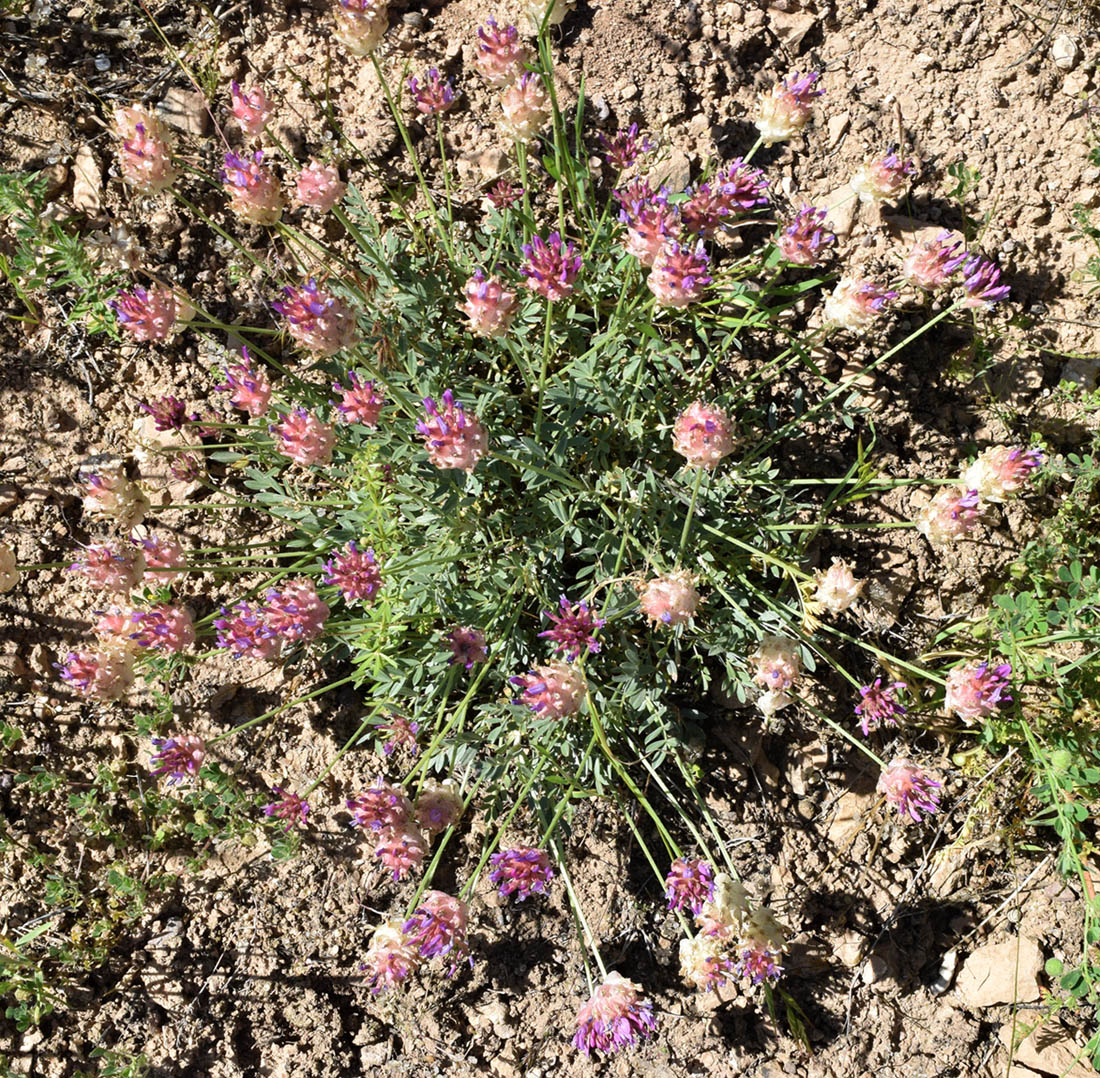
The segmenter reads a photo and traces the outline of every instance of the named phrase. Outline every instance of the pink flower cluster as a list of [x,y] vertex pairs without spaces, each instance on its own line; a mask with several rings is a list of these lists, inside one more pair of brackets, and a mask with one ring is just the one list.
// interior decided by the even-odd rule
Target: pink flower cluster
[[150,508],[148,499],[138,486],[125,475],[122,465],[102,471],[88,474],[85,478],[84,495],[84,510],[90,517],[111,521],[128,532],[143,521]]
[[374,601],[383,582],[380,568],[372,549],[361,550],[354,541],[349,541],[344,550],[324,563],[324,583],[337,587],[346,602],[361,601],[369,603]]
[[579,1009],[576,1018],[576,1032],[573,1039],[574,1046],[586,1056],[591,1056],[594,1051],[609,1054],[634,1045],[639,1041],[653,1035],[656,1030],[656,1019],[653,1012],[653,1004],[642,996],[641,986],[612,970]]
[[273,659],[284,646],[293,647],[317,638],[321,634],[330,609],[319,597],[311,581],[303,578],[267,591],[264,603],[258,604],[240,601],[231,608],[222,607],[221,616],[214,620],[217,646],[229,649],[236,658],[249,657]]
[[896,809],[900,817],[919,823],[924,816],[933,814],[939,810],[941,783],[920,767],[907,758],[895,758],[881,773],[876,787]]
[[352,344],[357,336],[356,320],[354,314],[341,299],[321,289],[311,277],[305,284],[299,287],[287,286],[283,289],[283,299],[272,303],[272,308],[286,318],[288,331],[293,339],[310,351],[322,356],[330,356]]
[[824,90],[815,88],[819,75],[816,71],[803,75],[795,72],[775,85],[769,93],[760,97],[754,123],[760,133],[762,143],[767,146],[789,139],[802,130],[810,120],[813,100],[824,94]]
[[235,80],[230,83],[231,101],[231,112],[236,119],[246,139],[252,141],[260,139],[273,109],[262,88],[258,87],[251,90],[243,90]]
[[343,423],[357,423],[373,428],[377,426],[385,398],[372,381],[363,382],[353,370],[347,374],[348,384],[346,388],[338,382],[333,383],[333,390],[340,395],[340,400],[332,402],[339,413],[339,417]]
[[851,179],[850,183],[862,202],[879,202],[898,198],[907,190],[910,178],[915,171],[912,161],[901,159],[895,150],[891,150],[884,157],[868,159]]
[[159,285],[149,289],[137,287],[130,292],[120,292],[109,304],[120,326],[134,339],[141,342],[166,340],[193,317],[194,309],[187,301],[167,286]]
[[264,153],[258,150],[249,158],[231,152],[225,154],[224,166],[219,175],[230,198],[230,209],[247,223],[262,225],[274,225],[281,217],[284,203],[278,182],[270,171],[263,166]]
[[330,463],[335,442],[335,431],[332,427],[304,408],[300,407],[278,419],[269,429],[275,438],[275,447],[280,454],[303,467]]
[[490,882],[496,884],[502,897],[514,896],[519,903],[536,894],[545,894],[554,874],[547,855],[542,849],[524,847],[495,853],[490,858],[491,870],[489,874]]
[[797,641],[782,635],[770,635],[762,638],[752,658],[755,668],[753,681],[765,690],[757,703],[766,717],[794,702],[788,692],[794,685],[801,673],[801,661]]
[[396,881],[400,881],[421,864],[428,850],[429,838],[425,837],[424,830],[430,835],[439,833],[456,823],[463,809],[461,797],[452,783],[437,783],[430,780],[424,783],[415,807],[402,787],[393,785],[379,778],[374,785],[355,798],[346,801],[354,823],[372,835],[375,856]]
[[500,127],[505,136],[521,143],[527,143],[537,135],[550,118],[550,100],[542,85],[540,76],[530,71],[525,71],[506,88],[501,98],[502,116]]
[[713,470],[721,460],[734,451],[734,423],[723,410],[696,400],[678,417],[673,430],[673,448],[686,459],[686,467]]
[[437,69],[433,67],[428,72],[422,84],[415,76],[408,79],[407,87],[410,95],[419,111],[425,115],[435,115],[449,110],[456,102],[456,95],[451,80],[444,81]]
[[641,610],[653,624],[673,627],[690,621],[694,616],[701,600],[692,575],[683,569],[658,576],[647,581],[639,587],[639,602]]
[[551,628],[538,634],[542,638],[547,638],[553,642],[553,650],[563,652],[567,661],[574,662],[583,652],[596,653],[601,649],[596,637],[597,631],[605,624],[604,620],[594,615],[585,602],[572,603],[563,594],[560,598],[558,613],[550,610],[543,612],[552,624]]
[[1005,662],[992,667],[987,660],[956,667],[948,674],[944,705],[948,711],[967,723],[984,720],[1010,704],[1013,700],[1009,690],[1011,682],[1012,666]]
[[507,333],[513,322],[518,307],[517,294],[506,290],[497,277],[486,278],[482,270],[478,269],[464,287],[465,302],[459,308],[469,319],[470,331],[479,336],[495,338]]
[[121,141],[119,156],[122,177],[136,190],[144,194],[154,194],[170,186],[179,174],[171,163],[172,146],[166,127],[148,111],[136,105],[117,109],[114,115],[116,133]]
[[486,25],[478,29],[476,48],[475,65],[482,76],[492,87],[507,87],[523,75],[526,65],[532,62],[533,57],[528,47],[522,42],[515,26],[500,27],[494,18],[490,17]]
[[563,241],[560,233],[555,231],[545,240],[536,235],[529,244],[525,244],[522,249],[526,259],[521,268],[527,287],[552,302],[560,302],[571,294],[582,263],[581,257],[572,243]]
[[476,416],[468,416],[462,404],[455,402],[452,391],[448,389],[442,395],[442,412],[431,397],[422,400],[427,418],[417,423],[417,429],[423,438],[429,458],[434,466],[441,469],[456,469],[471,473],[488,450],[487,434]]
[[331,211],[344,196],[347,185],[341,179],[338,169],[333,165],[326,165],[314,159],[300,170],[295,182],[295,197],[300,205],[312,208],[324,213]]
[[582,672],[576,667],[558,661],[545,665],[537,666],[527,674],[513,676],[508,680],[521,691],[514,703],[525,705],[540,718],[558,720],[574,715],[580,710],[588,691],[587,682]]
[[252,364],[247,348],[242,348],[243,362],[227,368],[225,372],[226,384],[215,387],[218,391],[230,392],[229,404],[235,408],[246,412],[253,417],[263,416],[268,410],[272,393],[272,387],[264,372],[255,368]]

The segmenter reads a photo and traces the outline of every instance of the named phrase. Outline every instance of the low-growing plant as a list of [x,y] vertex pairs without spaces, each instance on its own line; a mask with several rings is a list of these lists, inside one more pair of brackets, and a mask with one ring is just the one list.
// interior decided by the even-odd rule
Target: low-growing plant
[[[216,176],[183,162],[159,118],[135,105],[115,113],[121,172],[136,198],[170,198],[220,239],[266,290],[278,327],[246,325],[188,287],[148,276],[110,301],[120,331],[143,343],[196,333],[221,349],[218,408],[167,397],[142,403],[151,428],[142,447],[214,497],[156,510],[268,516],[273,533],[246,544],[185,548],[159,530],[130,536],[152,512],[145,491],[121,468],[84,476],[84,519],[98,529],[71,569],[93,590],[113,596],[89,646],[66,657],[60,677],[88,700],[122,700],[139,672],[162,694],[136,724],[160,789],[142,795],[156,847],[182,832],[200,852],[225,841],[252,841],[260,800],[277,856],[291,855],[321,784],[350,752],[376,749],[380,778],[345,804],[379,863],[404,890],[405,915],[378,925],[362,965],[372,992],[396,988],[420,967],[456,968],[470,956],[467,901],[483,875],[508,898],[541,896],[560,876],[581,940],[590,997],[577,1014],[574,1043],[583,1053],[617,1051],[654,1032],[657,1017],[641,986],[607,967],[574,884],[563,838],[577,805],[596,797],[617,805],[682,927],[681,974],[700,991],[738,980],[755,987],[797,1036],[804,1021],[780,980],[788,930],[741,884],[731,847],[707,807],[697,749],[723,707],[757,708],[772,731],[795,712],[845,738],[882,768],[878,791],[903,821],[918,822],[942,808],[942,781],[896,743],[944,709],[966,722],[1009,723],[1013,672],[1067,674],[1033,665],[1043,634],[1033,617],[1008,653],[973,633],[955,669],[938,671],[933,656],[896,656],[858,624],[867,583],[844,558],[814,572],[812,545],[827,533],[914,526],[940,549],[967,537],[1035,483],[1046,456],[1038,446],[992,446],[939,488],[912,522],[853,521],[846,509],[907,482],[877,475],[861,431],[870,427],[860,383],[938,323],[970,324],[1008,296],[995,263],[946,234],[916,245],[889,279],[838,263],[826,208],[784,202],[754,159],[806,129],[821,88],[817,73],[788,75],[758,102],[758,142],[679,193],[660,187],[654,146],[635,127],[594,139],[583,91],[561,100],[546,21],[568,5],[537,5],[534,41],[492,22],[479,33],[478,71],[501,90],[501,127],[515,149],[507,175],[482,195],[459,188],[446,119],[458,96],[435,68],[397,87],[381,42],[385,4],[348,0],[335,11],[340,42],[372,64],[412,171],[403,177],[364,159],[327,108],[330,156],[300,164],[270,126],[275,107],[260,87],[231,86],[229,103],[241,140]],[[292,775],[263,800],[217,756],[221,745],[347,684],[365,694],[363,721],[319,775]],[[324,669],[324,683],[218,734],[172,722],[171,691],[214,647],[248,668]],[[925,323],[839,378],[821,361],[821,344],[850,334],[872,341],[892,309],[903,307]],[[456,895],[430,888],[463,813],[476,809],[486,819],[485,845]],[[852,198],[884,204],[904,196],[914,169],[901,150],[870,158],[852,179]],[[113,834],[98,790],[116,776],[110,769],[70,805],[94,833]],[[189,610],[191,573],[215,572],[226,592],[219,610]],[[807,435],[855,449],[851,467],[825,471],[805,450]],[[416,145],[414,119],[439,148],[435,174]],[[1092,578],[1082,567],[1065,585],[1069,610]],[[278,180],[278,162],[295,175],[293,212]],[[230,218],[206,211],[211,190],[225,192]],[[821,694],[840,695],[847,723],[826,712]],[[955,195],[965,201],[977,177],[962,169]]]

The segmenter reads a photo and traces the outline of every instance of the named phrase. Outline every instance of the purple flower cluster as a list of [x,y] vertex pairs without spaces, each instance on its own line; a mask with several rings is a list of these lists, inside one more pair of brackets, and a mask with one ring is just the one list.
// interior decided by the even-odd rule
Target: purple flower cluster
[[499,886],[499,894],[503,897],[514,895],[518,901],[522,901],[534,894],[545,894],[554,873],[546,853],[536,848],[516,848],[493,854],[490,859],[491,870],[489,874],[490,881]]
[[714,872],[712,867],[706,860],[678,858],[672,862],[665,883],[669,909],[681,911],[689,908],[693,914],[698,915],[702,909],[704,903],[714,898]]
[[443,80],[435,67],[428,70],[423,85],[414,77],[409,78],[407,84],[409,93],[421,114],[434,115],[449,110],[456,103],[456,94],[451,80]]
[[361,601],[372,602],[382,585],[382,577],[373,549],[360,550],[355,541],[349,541],[344,551],[324,563],[323,581],[327,584],[337,587],[346,601]]
[[861,731],[867,737],[872,729],[876,729],[884,723],[893,726],[897,725],[898,716],[905,714],[907,709],[895,698],[897,693],[906,689],[908,684],[900,681],[883,686],[881,678],[876,678],[872,684],[860,687],[861,702],[854,707],[856,715],[861,717]]
[[782,227],[777,242],[780,252],[787,261],[804,266],[816,266],[822,264],[836,240],[836,235],[826,228],[826,211],[809,205],[803,205],[796,215]]
[[566,660],[572,662],[583,652],[596,653],[601,648],[594,635],[605,624],[604,620],[594,615],[585,602],[572,603],[562,594],[559,605],[559,612],[544,611],[544,615],[552,622],[552,628],[540,633],[540,637],[550,639],[554,644],[554,650],[564,652]]
[[468,671],[475,663],[484,662],[487,658],[486,639],[484,633],[474,628],[461,626],[453,628],[447,637],[453,653],[448,662],[449,666],[459,661]]
[[295,826],[306,826],[309,809],[308,802],[300,796],[286,791],[277,786],[272,788],[272,793],[276,796],[277,800],[264,806],[263,810],[265,816],[285,820],[285,831],[289,832]]
[[561,234],[555,231],[545,241],[537,235],[522,248],[526,261],[521,267],[527,287],[543,296],[549,301],[556,302],[566,298],[572,293],[575,281],[581,268],[582,260],[573,243],[562,240]]
[[620,172],[631,166],[641,157],[654,149],[654,144],[646,137],[638,138],[638,126],[635,122],[625,131],[621,130],[610,136],[601,132],[597,137],[603,149],[606,161]]
[[206,755],[205,743],[200,738],[193,736],[181,736],[177,738],[160,739],[155,738],[151,741],[156,752],[150,759],[151,771],[154,776],[168,775],[171,786],[197,774],[202,765]]

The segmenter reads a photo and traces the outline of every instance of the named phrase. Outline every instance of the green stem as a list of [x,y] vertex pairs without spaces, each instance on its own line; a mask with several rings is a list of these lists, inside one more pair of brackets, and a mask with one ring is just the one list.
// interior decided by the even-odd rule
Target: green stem
[[695,511],[697,500],[705,469],[700,467],[696,469],[696,473],[687,514],[685,518],[680,538],[677,557],[677,564],[681,563],[686,548]]
[[538,387],[537,413],[535,428],[535,442],[540,440],[543,415],[544,391],[550,351],[552,314],[554,303],[548,300],[546,309],[542,355]]

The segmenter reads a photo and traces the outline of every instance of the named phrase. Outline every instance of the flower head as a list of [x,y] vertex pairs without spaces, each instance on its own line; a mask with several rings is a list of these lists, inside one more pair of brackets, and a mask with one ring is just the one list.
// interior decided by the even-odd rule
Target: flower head
[[407,821],[397,826],[384,828],[377,838],[374,851],[375,856],[390,873],[395,882],[401,881],[422,864],[428,848],[424,835],[412,822]]
[[869,159],[853,176],[850,183],[862,202],[872,201],[877,202],[895,199],[901,196],[908,188],[909,180],[915,171],[912,161],[902,159],[892,150],[882,158]]
[[271,626],[267,623],[263,606],[239,600],[232,608],[221,607],[221,617],[214,619],[213,624],[216,630],[216,645],[230,650],[235,658],[250,657],[266,659],[273,659],[280,648],[280,642]]
[[84,490],[84,511],[92,518],[111,520],[127,531],[141,523],[150,507],[148,499],[138,486],[126,476],[121,465],[107,470],[86,475]]
[[977,255],[968,258],[962,267],[964,296],[962,306],[988,310],[997,303],[1008,298],[1010,291],[1009,286],[1000,284],[1001,272],[996,263]]
[[934,238],[919,242],[905,258],[902,269],[904,279],[915,286],[930,292],[945,287],[950,283],[951,277],[966,259],[966,251],[960,252],[960,241],[951,242],[952,234],[944,229]]
[[686,467],[713,470],[721,460],[734,451],[734,423],[723,410],[696,400],[678,418],[673,429],[673,449],[686,458]]
[[770,715],[793,702],[787,690],[793,687],[801,672],[801,661],[796,640],[780,635],[769,635],[762,638],[755,653],[750,657],[755,666],[753,681],[765,690],[757,703],[765,715]]
[[383,753],[387,756],[391,756],[400,748],[408,748],[411,755],[416,756],[419,751],[417,736],[419,729],[419,724],[400,714],[392,714],[387,721],[380,724],[376,729],[387,734],[387,739],[382,746]]
[[542,86],[541,79],[536,73],[525,71],[519,78],[505,89],[501,98],[502,117],[499,126],[506,136],[520,142],[526,143],[536,136],[551,116],[549,98]]
[[579,710],[588,691],[587,682],[580,670],[561,662],[556,662],[543,666],[536,666],[529,674],[513,676],[508,680],[521,691],[514,703],[524,705],[541,718],[555,720],[575,715]]
[[380,778],[373,785],[357,797],[346,801],[346,805],[351,814],[355,825],[378,833],[388,829],[400,829],[410,824],[413,818],[413,807],[403,787],[393,785]]
[[700,914],[704,903],[714,898],[714,870],[707,861],[700,859],[687,859],[679,858],[673,861],[665,881],[666,895],[669,909],[681,911],[689,908],[693,914]]
[[263,225],[274,224],[280,219],[284,204],[277,180],[270,171],[262,166],[264,155],[259,149],[249,158],[231,152],[225,154],[224,167],[220,173],[220,178],[230,198],[230,209],[247,223]]
[[621,172],[633,165],[639,158],[651,152],[655,145],[646,137],[638,138],[638,126],[635,122],[627,130],[621,130],[610,136],[602,132],[597,136],[603,150],[605,159],[612,167]]
[[17,559],[11,546],[5,542],[0,542],[0,594],[6,593],[12,590],[18,582],[20,573],[17,567]]
[[333,382],[333,391],[340,395],[339,401],[333,401],[341,421],[345,423],[358,423],[372,428],[377,426],[380,414],[385,398],[376,388],[372,381],[363,382],[354,371],[349,371],[347,388],[338,382]]
[[681,974],[686,982],[701,991],[709,991],[735,980],[735,963],[727,953],[725,941],[711,935],[701,933],[695,937],[681,939],[679,947]]
[[947,710],[968,723],[983,720],[1013,702],[1010,690],[1012,668],[1010,664],[1004,663],[992,666],[986,661],[954,667],[948,675],[944,703]]
[[524,189],[516,186],[502,179],[486,192],[486,198],[493,207],[498,210],[509,208],[524,195]]
[[475,59],[475,66],[484,79],[492,86],[501,87],[511,84],[523,74],[526,65],[532,61],[531,52],[521,39],[515,26],[499,27],[494,18],[490,17],[486,25],[478,29],[477,53]]
[[191,612],[185,607],[169,604],[160,604],[150,609],[132,612],[133,631],[129,636],[139,647],[169,653],[180,653],[195,642],[195,632]]
[[472,668],[475,663],[485,662],[487,658],[486,639],[482,631],[468,627],[460,626],[452,629],[448,635],[447,639],[452,651],[448,664],[460,663],[468,670]]
[[262,88],[256,87],[251,90],[243,90],[235,80],[230,84],[231,96],[231,110],[247,140],[255,140],[260,139],[273,109]]
[[69,567],[71,571],[80,573],[95,589],[118,593],[127,593],[137,588],[145,572],[146,565],[142,552],[131,547],[118,544],[97,544],[84,548],[74,563]]
[[351,53],[361,56],[369,56],[374,52],[388,29],[388,13],[386,0],[340,0],[335,10],[336,26],[335,36]]
[[540,236],[533,236],[531,243],[523,245],[522,249],[527,261],[520,267],[527,287],[550,301],[560,301],[572,293],[575,281],[581,268],[582,259],[571,242],[563,241],[558,232],[552,232],[545,242]]
[[133,657],[125,648],[108,646],[103,648],[70,653],[58,668],[60,678],[83,696],[100,701],[110,701],[120,699],[134,682]]
[[936,546],[970,535],[982,520],[982,510],[978,492],[965,486],[942,487],[917,517],[917,530]]
[[333,165],[326,165],[313,158],[299,173],[295,182],[295,195],[298,203],[325,213],[331,211],[343,197],[346,191],[346,184],[341,179],[338,169]]
[[108,304],[113,311],[120,326],[134,339],[141,342],[166,340],[194,315],[193,307],[168,287],[162,285],[147,289],[138,286],[129,292],[121,292]]
[[335,432],[331,425],[325,423],[304,408],[299,407],[290,413],[279,417],[278,421],[269,428],[275,437],[277,452],[303,467],[330,463],[335,442]]
[[941,783],[907,758],[895,758],[881,773],[876,787],[897,810],[900,816],[919,822],[923,815],[933,815],[939,808]]
[[450,779],[440,782],[428,778],[423,784],[415,805],[415,817],[418,824],[422,829],[432,835],[441,833],[458,822],[463,810],[463,800],[455,782]]
[[294,826],[306,826],[309,809],[308,802],[300,796],[286,791],[280,787],[276,786],[271,789],[277,800],[262,807],[264,815],[270,818],[276,818],[285,821],[284,831],[290,832]]
[[499,337],[507,333],[514,319],[518,306],[517,295],[505,289],[496,276],[487,278],[479,268],[467,282],[464,291],[465,303],[459,305],[459,309],[469,318],[469,330],[476,335],[492,338]]
[[694,616],[701,599],[695,585],[694,577],[685,570],[677,570],[671,573],[652,578],[639,587],[639,600],[641,609],[654,625],[676,626],[691,620]]
[[774,984],[783,972],[778,960],[785,945],[783,934],[770,910],[759,905],[751,914],[744,929],[735,966],[735,974],[748,979],[754,986],[765,983]]
[[782,226],[776,243],[784,259],[792,263],[803,266],[818,266],[823,265],[837,237],[825,227],[827,216],[826,211],[804,204],[797,214]]
[[118,108],[114,114],[116,133],[121,141],[119,157],[121,171],[125,181],[142,194],[154,194],[170,186],[178,174],[171,161],[172,146],[167,129],[153,114],[138,106]]
[[227,368],[225,372],[226,383],[214,388],[231,394],[229,401],[232,407],[245,411],[252,417],[262,416],[268,409],[272,392],[272,387],[264,372],[253,367],[247,348],[242,348],[243,362]]
[[290,643],[310,641],[320,635],[329,613],[329,608],[319,597],[311,580],[302,578],[293,580],[279,588],[271,588],[266,592],[263,613],[265,624],[276,636]]
[[329,356],[353,344],[357,331],[355,316],[341,299],[321,289],[311,277],[305,284],[299,287],[287,286],[283,289],[284,299],[272,303],[272,308],[286,318],[288,332],[302,346],[322,356]]
[[384,922],[375,928],[367,948],[363,968],[373,996],[395,987],[406,980],[419,963],[419,958],[415,950],[406,941],[398,920]]
[[571,603],[563,594],[560,599],[558,612],[544,611],[544,615],[552,622],[552,628],[540,633],[540,637],[550,639],[554,645],[554,650],[563,652],[567,661],[575,661],[582,652],[595,653],[601,649],[595,633],[605,624],[604,620],[594,615],[585,602]]
[[635,1044],[641,1039],[651,1036],[657,1028],[652,1003],[641,996],[641,986],[612,971],[594,991],[589,1000],[580,1007],[576,1020],[577,1029],[573,1041],[575,1047],[589,1057],[595,1051],[610,1053]]
[[138,407],[153,419],[155,430],[161,432],[172,430],[180,431],[186,422],[199,419],[197,414],[188,417],[184,403],[170,394],[161,397],[138,403]]
[[824,319],[826,323],[856,332],[866,329],[874,322],[891,301],[897,298],[898,293],[867,279],[843,277],[838,282],[833,292],[826,298],[824,306]]
[[205,760],[206,748],[202,739],[196,736],[186,735],[167,739],[154,738],[151,743],[156,751],[151,757],[150,764],[152,774],[157,777],[167,774],[169,784],[173,785],[197,774]]
[[712,279],[707,272],[709,265],[709,258],[701,241],[694,246],[667,239],[655,258],[647,280],[647,285],[655,297],[658,305],[664,307],[683,308],[701,300]]
[[900,681],[883,686],[882,678],[876,678],[872,684],[860,687],[860,703],[853,708],[859,718],[863,735],[868,737],[872,729],[876,729],[885,724],[896,727],[899,716],[906,713],[906,709],[896,698],[896,694],[907,689],[907,683]]
[[814,87],[820,75],[815,71],[803,75],[796,72],[775,84],[768,94],[760,96],[754,123],[759,131],[763,145],[768,146],[789,139],[799,132],[810,120],[812,103],[815,98],[824,95],[824,90]]
[[991,502],[1000,502],[1017,494],[1026,487],[1033,474],[1044,463],[1043,451],[1019,446],[993,446],[984,450],[966,470],[962,478],[963,485],[977,492],[979,497]]
[[349,541],[344,550],[324,563],[324,583],[337,587],[346,601],[356,601],[373,602],[382,584],[382,576],[373,549],[360,550],[355,541]]
[[639,260],[642,265],[651,267],[667,241],[679,235],[680,223],[676,209],[668,204],[666,188],[662,188],[655,193],[645,180],[637,178],[624,188],[613,193],[620,206],[619,218],[625,227],[623,244],[627,252]]
[[520,903],[534,894],[546,894],[548,886],[554,875],[549,859],[545,851],[535,848],[517,848],[494,853],[490,858],[489,880],[498,886],[500,895],[504,897],[515,896]]
[[451,971],[456,968],[458,960],[468,955],[467,930],[467,906],[463,901],[440,891],[430,890],[425,892],[415,912],[401,928],[409,945],[415,949],[421,958],[429,959],[439,956],[450,956],[452,960]]
[[441,412],[432,398],[424,398],[423,404],[427,418],[417,423],[417,429],[423,438],[429,458],[434,466],[441,469],[458,469],[471,473],[488,449],[487,434],[476,416],[468,416],[462,404],[455,402],[452,391],[448,389],[442,395],[443,408]]
[[425,115],[433,115],[447,111],[455,104],[456,96],[451,79],[443,80],[435,67],[428,70],[423,83],[420,83],[416,77],[409,77],[407,85],[408,91],[419,111]]
[[813,600],[830,613],[836,615],[848,610],[861,595],[865,582],[856,579],[848,563],[840,559],[834,558],[829,568],[823,572],[819,571],[815,575],[816,589]]

